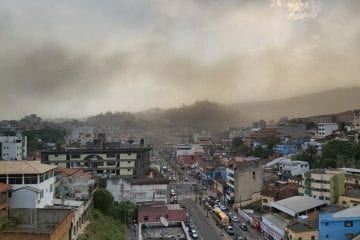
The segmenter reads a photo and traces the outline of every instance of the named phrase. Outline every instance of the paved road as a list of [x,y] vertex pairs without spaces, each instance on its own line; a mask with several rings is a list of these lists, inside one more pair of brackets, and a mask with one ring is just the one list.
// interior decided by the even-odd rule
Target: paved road
[[221,231],[212,221],[210,213],[209,214],[209,218],[207,217],[206,216],[200,208],[192,199],[187,198],[182,200],[181,201],[181,202],[187,209],[190,216],[198,231],[201,238],[201,239],[206,240],[214,240],[231,239],[230,237],[225,235],[221,237]]

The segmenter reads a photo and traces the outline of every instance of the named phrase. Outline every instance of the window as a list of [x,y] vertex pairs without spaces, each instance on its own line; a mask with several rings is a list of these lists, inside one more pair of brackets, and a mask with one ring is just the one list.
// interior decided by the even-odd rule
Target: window
[[165,215],[165,218],[169,218],[169,216],[167,215]]
[[311,236],[311,240],[315,240],[315,236]]
[[302,240],[302,237],[299,237],[298,240]]
[[24,184],[37,184],[38,182],[38,175],[36,174],[26,174],[28,175],[24,175]]
[[343,202],[341,203],[345,205],[346,203],[346,201],[341,201]]
[[106,153],[106,158],[115,158],[116,156],[116,154],[114,153],[108,153],[107,155]]
[[128,172],[132,170],[131,169],[127,169]]
[[79,154],[71,154],[71,158],[73,159],[77,158],[75,159],[79,159],[81,155]]
[[130,164],[131,162],[132,161],[128,161],[126,162]]
[[0,175],[0,181],[1,183],[5,183],[6,185],[7,177],[6,175]]
[[263,203],[268,203],[268,199],[264,198],[263,199]]
[[56,157],[58,157],[58,154],[53,155]]
[[144,221],[148,221],[149,219],[149,217],[148,216],[144,216]]
[[327,226],[330,224],[327,222],[324,224]]
[[345,227],[352,227],[353,226],[353,222],[351,221],[345,221],[344,224]]
[[9,175],[9,184],[23,184],[23,175]]
[[51,184],[50,187],[50,192],[53,192],[53,184]]
[[41,200],[44,196],[44,192],[45,191],[41,190],[40,194],[40,198]]
[[107,162],[107,166],[115,166],[117,164],[114,162]]
[[44,181],[44,174],[41,174],[39,178],[40,183]]

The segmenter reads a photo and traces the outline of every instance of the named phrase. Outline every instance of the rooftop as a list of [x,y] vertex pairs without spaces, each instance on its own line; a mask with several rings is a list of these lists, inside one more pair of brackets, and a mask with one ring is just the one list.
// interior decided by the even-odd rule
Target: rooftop
[[170,224],[169,226],[165,227],[163,225],[159,224],[150,224],[146,223],[148,224],[142,224],[140,225],[142,237],[143,240],[147,240],[164,239],[164,240],[169,239],[177,239],[182,240],[191,239],[183,228],[181,224],[180,223]]
[[294,217],[298,214],[314,208],[322,206],[327,204],[327,202],[323,200],[319,200],[308,196],[296,196],[288,198],[279,201],[273,202],[271,203],[271,207],[275,208]]
[[333,217],[336,218],[351,218],[355,217],[360,218],[360,205],[355,207],[344,209],[346,210],[339,211],[335,213],[333,213]]
[[288,227],[289,230],[296,233],[311,231],[315,231],[317,230],[312,227],[308,225],[303,223],[298,223],[298,222],[289,226]]
[[93,154],[106,153],[117,153],[121,152],[125,153],[140,152],[147,151],[151,150],[151,147],[135,147],[134,148],[130,148],[110,149],[66,149],[48,150],[42,151],[39,153],[44,154],[65,154],[70,153],[68,154],[75,153]]
[[267,220],[276,226],[282,229],[285,229],[290,223],[291,225],[291,220],[290,220],[286,217],[280,214],[274,213],[270,213],[262,216],[262,218],[263,218]]
[[346,193],[345,194],[346,197],[359,198],[360,200],[360,189],[354,189]]
[[23,161],[0,161],[0,174],[37,174],[44,173],[48,171],[56,168],[56,166],[53,166],[45,164],[40,163],[40,161],[25,161],[21,160]]
[[56,167],[55,172],[58,174],[66,176],[77,176],[92,177],[92,175],[83,171],[83,169],[77,168],[72,168]]

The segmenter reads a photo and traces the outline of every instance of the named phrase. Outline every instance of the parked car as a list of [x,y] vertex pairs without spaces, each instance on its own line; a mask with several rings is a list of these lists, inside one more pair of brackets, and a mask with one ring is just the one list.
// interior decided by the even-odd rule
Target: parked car
[[240,224],[240,228],[245,231],[249,230],[248,229],[246,224],[245,223],[241,223],[243,224]]
[[192,229],[194,230],[191,230],[191,235],[193,239],[198,239],[198,235],[196,231],[197,230]]
[[237,216],[233,215],[230,217],[230,218],[232,222],[239,222],[239,220]]
[[234,235],[234,230],[232,226],[227,226],[225,229],[226,232],[230,235]]
[[224,205],[220,205],[220,209],[224,211],[227,211],[228,210],[226,206]]

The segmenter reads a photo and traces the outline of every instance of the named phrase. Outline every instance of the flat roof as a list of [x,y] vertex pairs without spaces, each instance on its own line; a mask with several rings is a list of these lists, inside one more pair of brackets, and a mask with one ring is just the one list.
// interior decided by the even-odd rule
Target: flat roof
[[269,213],[262,216],[262,218],[264,218],[271,222],[273,224],[282,229],[285,229],[291,222],[292,221],[288,219],[280,214],[273,213]]
[[272,205],[270,206],[277,209],[294,217],[299,213],[327,204],[327,201],[321,200],[316,199],[309,196],[295,196],[293,197],[287,198],[279,201],[273,202],[269,205]]
[[340,211],[333,213],[333,217],[336,218],[350,218],[355,217],[359,218],[360,214],[360,205],[357,206]]
[[312,227],[306,224],[300,223],[298,222],[292,225],[288,226],[288,228],[290,231],[298,233],[303,232],[313,231],[317,231],[317,229],[315,229]]
[[139,152],[148,151],[152,149],[151,147],[136,147],[132,148],[128,148],[112,149],[66,149],[48,150],[40,151],[41,154],[65,154],[70,153],[68,154],[75,153],[93,154],[108,153],[124,153]]
[[45,164],[40,163],[40,161],[30,161],[21,160],[17,161],[0,161],[0,174],[40,174],[56,168],[56,166]]

